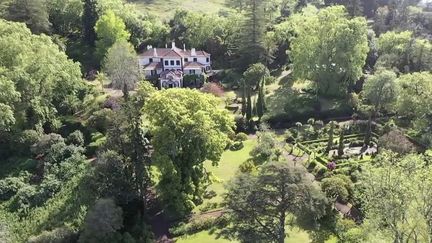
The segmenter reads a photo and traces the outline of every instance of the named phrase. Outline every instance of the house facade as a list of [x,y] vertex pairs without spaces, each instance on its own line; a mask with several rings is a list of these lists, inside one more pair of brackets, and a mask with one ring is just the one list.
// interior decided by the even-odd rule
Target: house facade
[[198,51],[193,48],[190,50],[186,50],[186,48],[181,49],[176,47],[174,42],[172,42],[171,48],[155,48],[149,45],[146,50],[139,55],[139,63],[140,71],[148,78],[157,78],[159,82],[159,87],[163,88],[184,87],[184,77],[187,75],[197,75],[193,77],[199,77],[211,71],[211,63],[210,54],[204,51]]

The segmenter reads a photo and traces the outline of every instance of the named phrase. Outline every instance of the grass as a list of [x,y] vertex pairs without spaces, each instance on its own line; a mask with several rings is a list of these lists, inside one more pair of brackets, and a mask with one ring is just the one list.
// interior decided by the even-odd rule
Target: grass
[[200,12],[210,14],[217,14],[221,10],[226,9],[225,5],[225,0],[128,0],[128,2],[136,4],[138,10],[150,13],[158,17],[162,20],[167,20],[174,16],[175,11],[178,9],[189,10],[195,12]]
[[[179,243],[194,243],[198,242],[213,243],[218,243],[239,242],[237,241],[232,241],[225,239],[220,238],[218,239],[217,240],[216,235],[210,234],[209,231],[201,231],[201,232],[191,235],[180,237],[178,238],[176,242]],[[289,236],[285,239],[285,243],[304,243],[311,242],[308,233],[304,231],[297,228],[293,228],[287,232]]]
[[205,200],[203,204],[202,204],[194,210],[196,211],[207,203],[220,203],[222,200],[222,196],[225,191],[224,184],[232,178],[233,178],[240,164],[250,158],[249,152],[253,149],[257,142],[256,139],[250,139],[244,142],[244,147],[240,150],[236,151],[232,151],[228,150],[224,152],[222,156],[218,166],[212,166],[210,161],[205,162],[205,166],[208,171],[211,172],[216,179],[213,183],[208,189],[215,191],[217,195],[210,199]]

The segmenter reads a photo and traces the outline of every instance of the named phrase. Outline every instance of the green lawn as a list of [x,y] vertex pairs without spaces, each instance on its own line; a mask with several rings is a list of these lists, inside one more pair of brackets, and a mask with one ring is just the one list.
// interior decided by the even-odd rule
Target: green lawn
[[155,15],[163,20],[166,20],[172,17],[177,9],[192,10],[190,11],[212,14],[217,14],[221,9],[225,9],[224,2],[225,4],[225,0],[128,0],[128,2],[135,3],[138,9],[142,11],[148,12]]
[[[198,242],[207,243],[219,243],[238,242],[236,241],[230,241],[222,238],[216,239],[216,235],[208,233],[210,232],[208,231],[201,231],[199,233],[187,236],[185,236],[177,238],[177,243],[194,243]],[[287,232],[289,236],[285,240],[286,243],[306,243],[311,242],[311,241],[307,232],[295,228]]]
[[[213,174],[217,181],[213,182],[213,184],[208,189],[216,192],[217,196],[207,200],[205,200],[201,207],[208,203],[218,203],[222,201],[222,195],[225,191],[224,187],[224,183],[230,180],[235,174],[240,164],[247,160],[250,156],[249,154],[250,152],[256,144],[256,139],[250,139],[244,142],[244,146],[241,150],[237,151],[232,151],[228,150],[224,152],[222,156],[218,166],[212,166],[210,161],[207,161],[205,164],[206,169]],[[195,211],[198,212],[200,207],[196,207]]]

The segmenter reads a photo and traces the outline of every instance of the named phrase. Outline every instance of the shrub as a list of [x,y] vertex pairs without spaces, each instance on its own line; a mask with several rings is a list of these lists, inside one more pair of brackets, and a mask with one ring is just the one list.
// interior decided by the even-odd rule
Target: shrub
[[256,170],[256,167],[254,163],[253,162],[253,161],[248,160],[244,162],[239,166],[239,170],[244,173],[250,173]]
[[78,146],[84,146],[84,137],[81,131],[77,130],[70,134],[69,134],[66,140],[67,144],[72,144]]
[[104,108],[93,113],[93,115],[88,119],[87,124],[89,127],[99,132],[104,133],[105,133],[111,121],[112,117],[114,117],[114,113],[112,110]]
[[30,243],[59,243],[76,242],[78,239],[78,234],[70,228],[66,226],[64,227],[56,228],[50,231],[43,231],[40,235],[36,236],[31,236],[28,241]]
[[244,117],[239,115],[240,116],[235,116],[236,131],[237,132],[246,132],[248,129],[248,124],[245,118]]
[[239,141],[234,142],[230,147],[230,150],[235,151],[236,151],[240,150],[244,147],[243,142]]
[[209,229],[214,225],[217,220],[216,218],[205,218],[203,219],[197,219],[187,224],[181,223],[176,227],[170,229],[170,233],[174,236],[178,236],[197,233],[198,232]]
[[37,197],[36,197],[38,193],[36,188],[34,186],[26,184],[25,186],[21,187],[13,198],[10,207],[12,211],[16,211],[20,213],[24,214],[28,213],[30,208],[37,204]]
[[53,133],[51,133],[49,134],[43,135],[37,143],[33,145],[31,149],[33,154],[37,155],[41,154],[45,154],[54,144],[63,143],[64,145],[64,139],[61,135]]
[[111,97],[107,99],[106,99],[103,104],[103,108],[105,108],[113,110],[118,110],[120,107],[120,105],[116,99],[112,97]]
[[237,134],[236,137],[236,141],[246,141],[248,139],[248,135],[242,132],[241,132]]
[[0,180],[0,200],[4,201],[8,200],[12,197],[18,192],[20,188],[24,187],[26,185],[24,176],[20,176],[22,177],[8,177],[2,180]]
[[199,208],[200,212],[206,212],[210,211],[214,209],[217,209],[219,206],[219,204],[215,202],[209,202],[205,204],[204,204],[202,208],[201,206],[200,210]]
[[201,89],[202,92],[207,93],[213,94],[214,96],[218,97],[222,97],[224,95],[224,91],[222,86],[216,83],[211,82],[204,84],[204,85]]
[[41,134],[35,130],[24,130],[19,136],[17,140],[17,144],[15,149],[19,154],[24,155],[29,155],[29,152],[32,145],[37,143],[41,137]]

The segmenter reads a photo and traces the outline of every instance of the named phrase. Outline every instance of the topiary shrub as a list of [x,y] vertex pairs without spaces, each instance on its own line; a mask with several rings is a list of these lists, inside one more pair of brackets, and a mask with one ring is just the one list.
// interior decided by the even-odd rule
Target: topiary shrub
[[256,167],[254,163],[253,162],[253,161],[248,160],[244,162],[239,166],[239,170],[244,173],[250,173],[256,170]]
[[248,135],[242,132],[241,132],[237,134],[236,135],[236,141],[246,141],[248,139]]
[[244,147],[243,142],[239,141],[236,142],[235,142],[230,146],[230,150],[233,151],[237,151],[243,148]]

